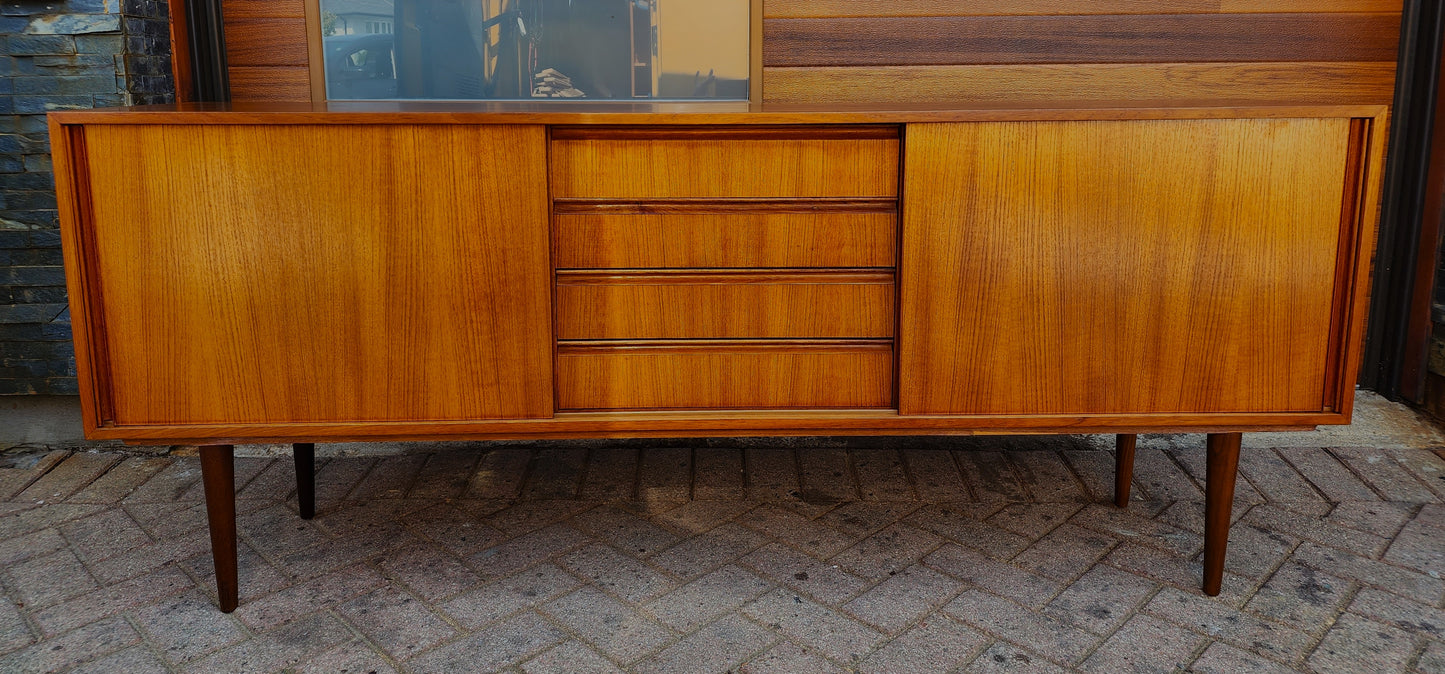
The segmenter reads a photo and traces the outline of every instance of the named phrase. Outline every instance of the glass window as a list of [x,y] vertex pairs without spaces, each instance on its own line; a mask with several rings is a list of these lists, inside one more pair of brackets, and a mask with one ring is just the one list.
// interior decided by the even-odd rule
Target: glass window
[[748,95],[750,21],[748,0],[320,0],[327,92],[329,100],[522,100],[555,99],[632,101],[701,99],[746,100]]

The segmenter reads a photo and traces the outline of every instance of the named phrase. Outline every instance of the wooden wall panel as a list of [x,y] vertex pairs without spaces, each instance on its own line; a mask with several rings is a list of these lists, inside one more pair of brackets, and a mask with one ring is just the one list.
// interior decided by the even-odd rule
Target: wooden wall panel
[[551,294],[544,130],[541,126],[147,126],[99,125],[86,128],[83,140],[93,214],[82,224],[93,243],[100,311],[88,318],[103,325],[114,420],[118,425],[458,420],[549,417],[553,412]]
[[766,0],[763,34],[763,101],[787,103],[990,103],[1002,101],[1101,100],[1165,104],[1217,99],[1271,103],[1391,103],[1402,0],[1103,0],[1085,3],[1056,0],[984,0],[964,3],[947,0]]
[[222,0],[222,11],[232,100],[238,102],[310,102],[312,97],[309,66],[307,25],[305,14],[307,0]]
[[907,414],[1051,414],[1321,411],[1331,370],[1329,349],[1347,159],[1352,137],[1350,119],[1329,119],[925,124],[908,127],[900,295],[900,412]]

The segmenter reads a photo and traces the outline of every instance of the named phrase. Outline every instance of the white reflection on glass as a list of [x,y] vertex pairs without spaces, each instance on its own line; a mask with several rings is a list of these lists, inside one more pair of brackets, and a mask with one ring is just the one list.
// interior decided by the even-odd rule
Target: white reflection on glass
[[744,100],[748,97],[749,0],[321,0],[326,81],[329,100],[426,99],[448,100],[505,99],[639,100],[704,99]]

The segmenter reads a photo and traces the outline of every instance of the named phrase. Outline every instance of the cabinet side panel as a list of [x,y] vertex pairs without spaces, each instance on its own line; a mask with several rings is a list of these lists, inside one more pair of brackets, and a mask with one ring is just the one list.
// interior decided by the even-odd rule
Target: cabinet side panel
[[1059,414],[1320,411],[1326,365],[1350,119],[1332,119],[1133,121],[913,125],[907,132],[902,259],[900,265],[900,410],[906,414]]
[[110,352],[116,421],[119,425],[473,419],[544,417],[552,414],[550,288],[544,130],[540,127],[406,126],[100,126],[87,129],[94,213],[93,230]]

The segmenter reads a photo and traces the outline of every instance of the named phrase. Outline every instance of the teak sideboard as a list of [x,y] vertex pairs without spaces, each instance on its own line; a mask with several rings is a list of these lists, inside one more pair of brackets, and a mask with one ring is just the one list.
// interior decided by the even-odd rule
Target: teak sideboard
[[1378,105],[823,109],[742,104],[600,106],[336,104],[314,107],[161,107],[52,113],[51,132],[87,436],[132,442],[200,445],[222,611],[237,605],[232,442],[296,443],[301,515],[314,513],[310,443],[347,440],[843,434],[1118,433],[1117,503],[1127,504],[1135,432],[1209,432],[1203,591],[1219,593],[1241,433],[1349,423],[1359,360],[1381,178],[1386,108]]

